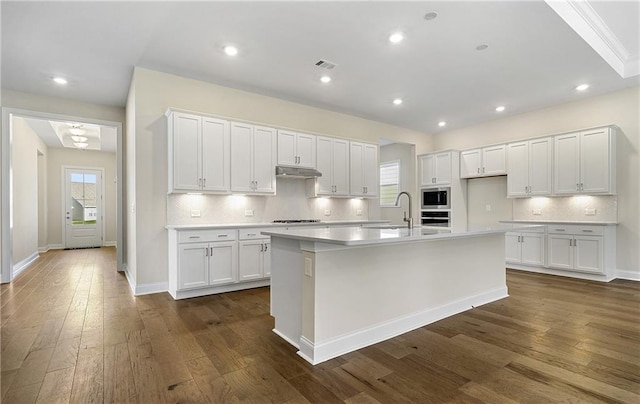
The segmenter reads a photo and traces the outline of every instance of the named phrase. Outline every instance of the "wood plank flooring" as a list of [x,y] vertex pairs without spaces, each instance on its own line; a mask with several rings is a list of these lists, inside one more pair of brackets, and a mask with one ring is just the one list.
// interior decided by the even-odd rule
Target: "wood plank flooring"
[[3,403],[239,403],[536,403],[571,402],[640,403],[640,282],[616,281],[607,284],[508,270],[507,276],[510,297],[463,313],[313,367],[297,356],[296,350],[271,332],[273,320],[269,315],[269,288],[263,288],[174,302],[167,293],[133,297],[125,277],[115,271],[115,249],[97,249],[47,252],[11,284],[1,286],[1,395]]

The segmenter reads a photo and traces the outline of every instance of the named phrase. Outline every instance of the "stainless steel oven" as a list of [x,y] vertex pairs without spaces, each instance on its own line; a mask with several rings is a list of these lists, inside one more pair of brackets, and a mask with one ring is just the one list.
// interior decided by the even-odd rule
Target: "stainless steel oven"
[[450,211],[421,211],[421,225],[424,226],[450,227]]
[[450,209],[450,194],[451,192],[449,187],[445,187],[441,188],[423,188],[421,191],[421,209]]

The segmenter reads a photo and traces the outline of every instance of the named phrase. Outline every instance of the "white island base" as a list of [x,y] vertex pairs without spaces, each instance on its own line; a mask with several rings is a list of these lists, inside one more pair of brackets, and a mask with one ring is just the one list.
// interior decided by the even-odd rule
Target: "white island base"
[[298,354],[313,365],[390,338],[461,312],[508,296],[504,256],[504,232],[426,237],[410,236],[384,240],[384,235],[375,242],[367,244],[366,237],[354,244],[332,240],[325,242],[308,237],[295,238],[297,234],[270,232],[272,246],[271,313],[275,320],[274,332],[299,349]]

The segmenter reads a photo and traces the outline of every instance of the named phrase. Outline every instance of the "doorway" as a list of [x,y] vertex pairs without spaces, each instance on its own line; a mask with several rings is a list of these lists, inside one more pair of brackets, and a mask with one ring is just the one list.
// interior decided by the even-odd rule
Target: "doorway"
[[103,210],[102,183],[104,175],[103,170],[99,170],[87,168],[70,168],[64,167],[65,184],[63,193],[65,200],[64,206],[65,230],[65,248],[76,248],[99,247],[103,245]]

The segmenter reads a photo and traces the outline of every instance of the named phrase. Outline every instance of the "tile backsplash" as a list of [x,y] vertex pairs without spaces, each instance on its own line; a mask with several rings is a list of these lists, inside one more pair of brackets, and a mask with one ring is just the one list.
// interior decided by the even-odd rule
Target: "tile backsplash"
[[[365,220],[369,218],[369,203],[375,204],[377,199],[371,202],[367,200],[344,198],[306,198],[305,180],[296,179],[279,179],[277,181],[277,196],[211,195],[171,194],[167,196],[167,224],[178,225],[186,224],[239,223],[263,223],[278,219],[309,219],[332,220]],[[199,211],[200,217],[192,217],[193,211]],[[250,212],[253,216],[247,216]]]
[[[513,200],[513,220],[546,220],[579,221],[617,221],[617,196],[599,196],[577,195],[579,196],[561,197],[543,197],[519,198]],[[592,216],[586,213],[594,213]]]

